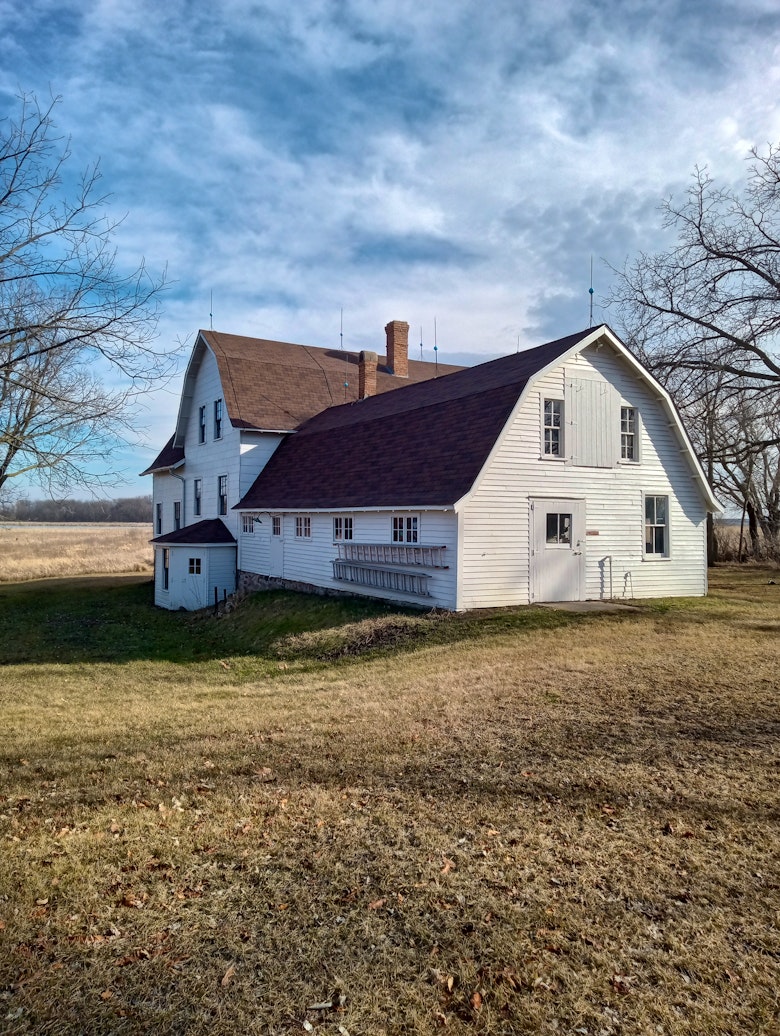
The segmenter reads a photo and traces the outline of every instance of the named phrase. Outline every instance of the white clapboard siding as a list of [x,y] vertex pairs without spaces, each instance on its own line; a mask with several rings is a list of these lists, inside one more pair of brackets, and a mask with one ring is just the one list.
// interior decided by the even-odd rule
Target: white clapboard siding
[[[433,607],[456,608],[456,592],[457,518],[453,512],[393,512],[397,515],[412,513],[419,514],[419,543],[446,548],[444,552],[446,568],[430,566],[408,566],[408,570],[429,574],[427,585],[430,596],[425,597],[396,590],[362,585],[333,578],[333,561],[339,557],[338,546],[333,537],[333,518],[351,516],[353,521],[353,542],[390,544],[392,539],[392,514],[388,512],[342,512],[305,514],[311,521],[311,537],[297,537],[295,515],[282,515],[284,562],[282,575],[284,579],[366,596]],[[262,515],[261,522],[252,533],[239,533],[239,566],[242,571],[266,575],[270,573],[271,525],[270,516]],[[390,565],[392,569],[405,570],[405,565]]]
[[[536,497],[570,498],[586,501],[586,597],[591,598],[701,594],[706,592],[705,505],[668,413],[648,387],[611,348],[591,348],[561,364],[533,385],[472,493],[461,506],[462,535],[460,553],[459,609],[530,602],[531,532],[530,501]],[[570,460],[576,438],[571,425],[572,401],[566,399],[566,382],[601,380],[615,391],[614,466],[583,466]],[[645,560],[643,493],[670,496],[670,558]],[[542,457],[542,401],[546,396],[565,400],[564,460]],[[619,403],[634,406],[639,414],[639,463],[619,462]]]

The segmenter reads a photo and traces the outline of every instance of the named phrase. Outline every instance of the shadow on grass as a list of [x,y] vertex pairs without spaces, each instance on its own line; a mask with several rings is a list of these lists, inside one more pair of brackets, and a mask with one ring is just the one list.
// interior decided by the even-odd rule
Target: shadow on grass
[[143,661],[189,664],[229,657],[252,657],[278,664],[281,659],[313,665],[331,664],[338,660],[474,639],[495,634],[565,626],[584,617],[534,608],[498,609],[487,613],[437,614],[429,619],[419,610],[362,598],[328,597],[283,591],[254,594],[231,612],[216,619],[209,609],[198,613],[171,612],[153,607],[153,583],[133,577],[106,576],[0,585],[0,665],[18,664],[121,663]]

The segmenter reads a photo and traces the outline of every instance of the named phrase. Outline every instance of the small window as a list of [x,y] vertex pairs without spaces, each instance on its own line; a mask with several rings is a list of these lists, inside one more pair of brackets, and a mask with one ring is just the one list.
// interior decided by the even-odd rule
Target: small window
[[202,444],[206,442],[206,406],[204,405],[199,407],[198,443]]
[[282,521],[281,516],[275,514],[272,518],[272,535],[275,537],[281,537],[282,533]]
[[652,557],[669,557],[669,512],[667,496],[649,496],[645,496],[645,555]]
[[392,518],[392,542],[401,543],[418,543],[418,529],[419,521],[417,516],[405,516],[395,517]]
[[221,439],[222,435],[223,413],[223,399],[219,399],[214,402],[214,439],[216,440]]
[[162,509],[163,511],[162,503],[158,502],[155,508],[155,513],[156,535],[162,535]]
[[245,534],[253,534],[255,530],[255,519],[254,515],[248,514],[242,514],[242,532]]
[[193,512],[195,516],[201,516],[202,510],[202,481],[199,477],[194,480],[194,503]]
[[218,477],[218,513],[221,517],[227,515],[228,501],[228,491],[227,486],[228,482],[227,475],[222,475]]
[[572,517],[571,513],[547,513],[546,518],[546,544],[551,545],[562,545],[569,546],[571,543],[571,535]]
[[167,591],[169,588],[169,549],[163,549],[162,554],[162,581],[163,585],[162,588]]
[[307,516],[296,516],[296,537],[311,537],[311,518]]
[[181,530],[181,501],[175,501],[173,506],[174,510],[174,531]]
[[635,461],[638,459],[637,444],[637,421],[636,408],[627,406],[621,406],[621,460]]
[[190,575],[201,575],[201,558],[197,557],[198,558],[189,558],[188,565],[188,571]]
[[333,521],[333,536],[336,541],[353,539],[353,521],[352,517],[335,517]]
[[545,399],[543,413],[543,452],[545,456],[563,457],[563,441],[562,437],[563,427],[563,400]]

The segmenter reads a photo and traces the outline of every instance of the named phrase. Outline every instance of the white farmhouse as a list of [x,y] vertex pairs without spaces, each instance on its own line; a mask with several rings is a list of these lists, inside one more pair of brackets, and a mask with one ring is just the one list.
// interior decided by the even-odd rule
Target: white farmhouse
[[149,470],[154,473],[156,604],[194,609],[233,589],[274,586],[347,592],[457,610],[551,601],[705,594],[706,590],[706,512],[719,510],[670,398],[606,325],[464,370],[408,361],[408,325],[395,321],[387,325],[388,356],[381,363],[374,353],[352,354],[201,332],[187,374],[176,433]]

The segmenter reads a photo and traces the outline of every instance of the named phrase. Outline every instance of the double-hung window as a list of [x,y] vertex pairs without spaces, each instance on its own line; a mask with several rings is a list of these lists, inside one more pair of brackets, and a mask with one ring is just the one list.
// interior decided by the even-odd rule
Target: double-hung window
[[206,442],[206,405],[199,406],[198,433],[198,441],[200,445]]
[[221,439],[222,435],[223,415],[223,399],[219,399],[214,402],[214,439],[216,440]]
[[161,502],[155,504],[155,513],[156,535],[162,535],[162,525],[163,519],[162,514],[163,506]]
[[166,591],[169,589],[169,565],[170,561],[168,549],[163,549],[162,554],[162,589]]
[[669,556],[669,500],[668,496],[645,495],[645,556],[651,558],[661,558]]
[[334,517],[333,522],[333,536],[335,541],[353,540],[353,521],[352,517]]
[[419,523],[418,516],[412,515],[407,516],[393,516],[392,521],[392,542],[397,543],[418,543]]
[[196,478],[194,481],[194,491],[193,512],[195,516],[201,516],[202,510],[202,479]]
[[546,399],[543,404],[543,454],[547,457],[563,457],[563,401],[559,399]]
[[245,534],[253,534],[255,530],[255,520],[253,515],[244,513],[242,516],[242,532]]
[[221,517],[227,515],[228,499],[228,480],[227,475],[220,475],[218,478],[218,513]]
[[621,454],[621,460],[638,461],[637,420],[637,413],[635,408],[630,406],[621,406]]
[[303,537],[307,538],[311,537],[311,518],[308,516],[296,516],[296,529],[295,533],[296,537]]
[[175,501],[173,505],[174,513],[174,530],[176,531],[181,529],[181,518],[182,510],[181,501]]
[[273,515],[272,518],[272,536],[277,537],[281,537],[282,533],[282,520],[280,515]]

